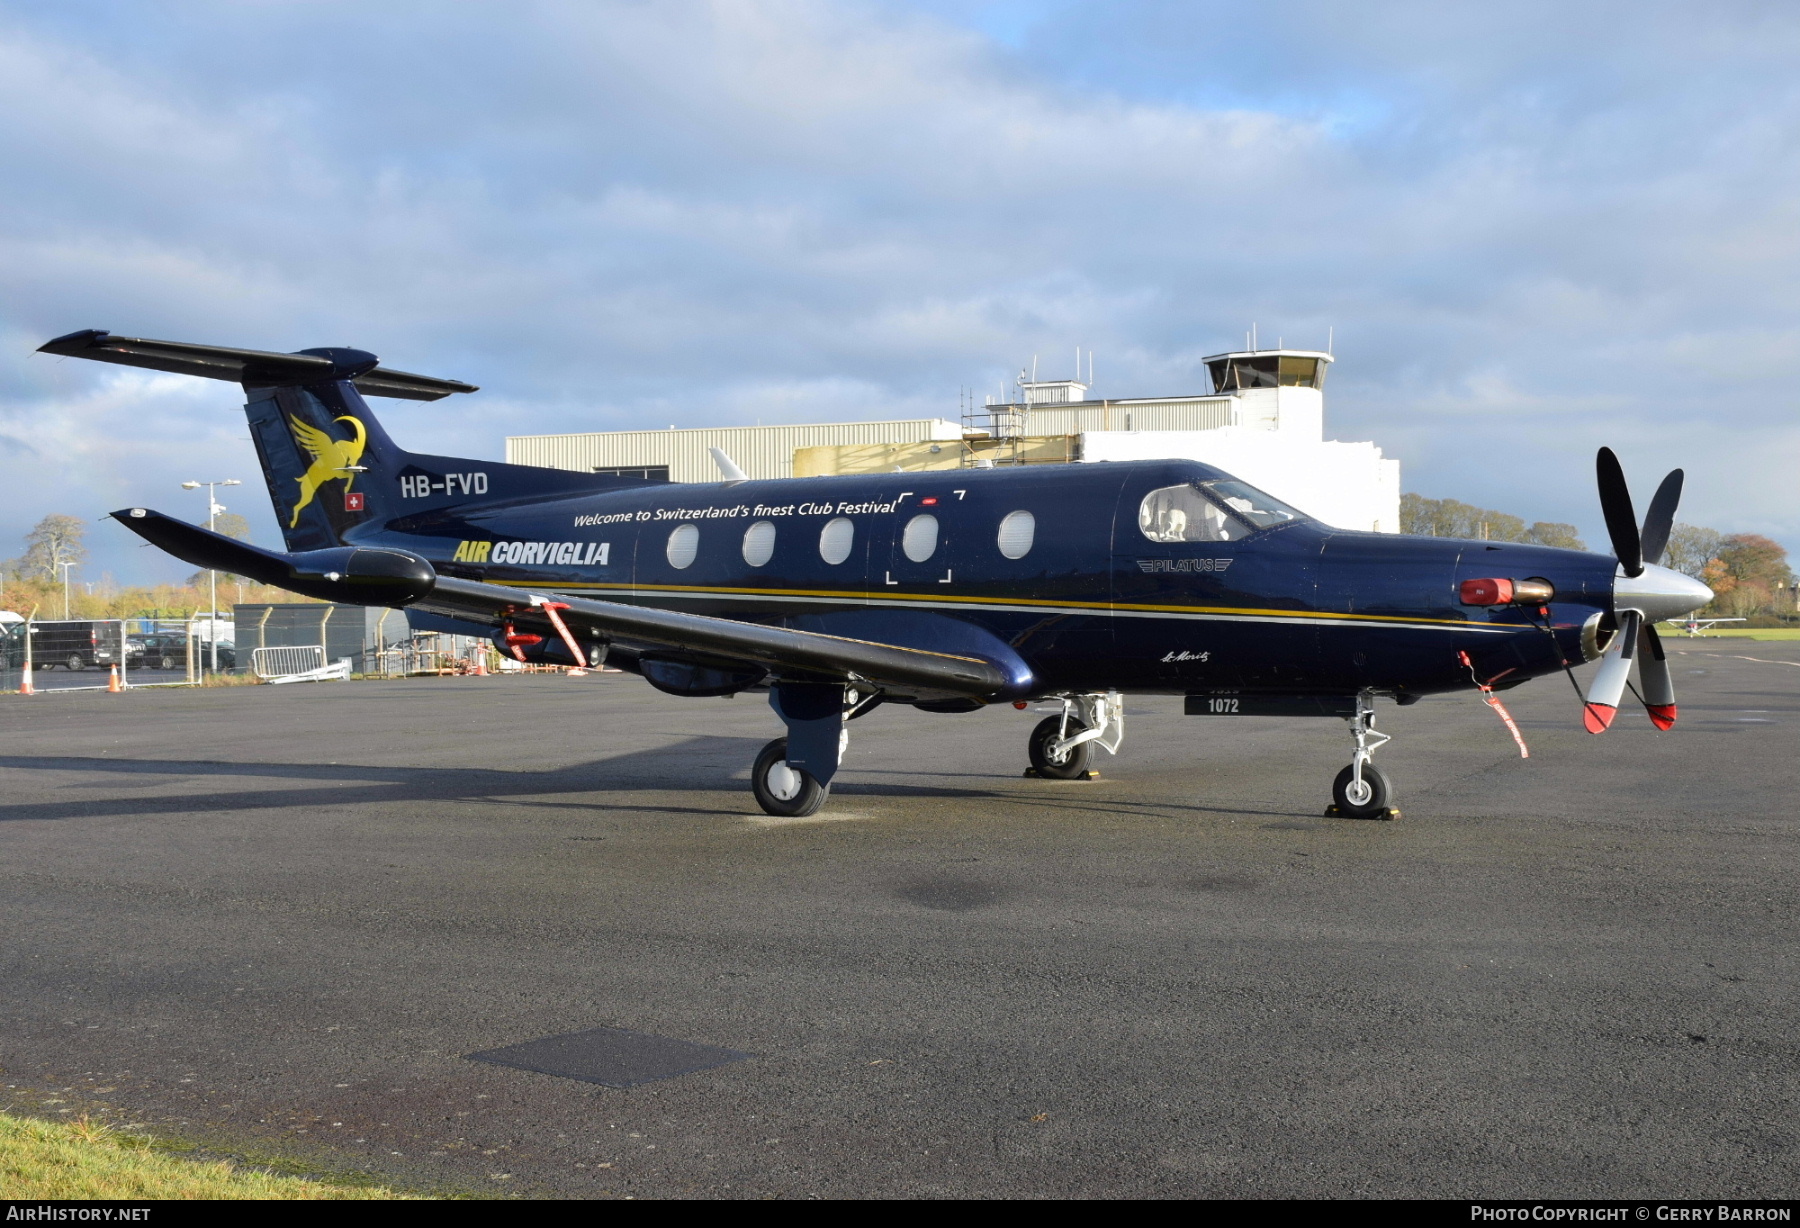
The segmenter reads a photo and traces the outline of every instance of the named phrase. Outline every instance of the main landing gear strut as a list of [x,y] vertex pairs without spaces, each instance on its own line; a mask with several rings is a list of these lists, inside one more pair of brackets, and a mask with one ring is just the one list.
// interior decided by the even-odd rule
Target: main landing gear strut
[[770,690],[770,705],[787,726],[788,736],[773,740],[762,748],[752,766],[752,789],[757,802],[765,812],[775,817],[798,818],[817,813],[829,796],[830,786],[849,742],[848,722],[880,703],[879,691],[863,695],[854,687],[818,684],[780,684]]
[[1357,696],[1355,715],[1347,718],[1354,745],[1352,762],[1338,774],[1332,788],[1334,805],[1326,813],[1353,819],[1390,819],[1399,817],[1399,811],[1393,807],[1395,792],[1391,779],[1371,762],[1372,752],[1391,740],[1390,736],[1374,730],[1373,692],[1365,690]]

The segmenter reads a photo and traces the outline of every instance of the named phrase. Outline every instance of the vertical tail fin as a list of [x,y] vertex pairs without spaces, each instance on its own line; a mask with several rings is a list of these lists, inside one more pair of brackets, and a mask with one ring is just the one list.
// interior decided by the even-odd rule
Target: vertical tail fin
[[404,466],[406,460],[349,381],[250,390],[245,413],[289,552],[329,548],[343,543],[348,533],[375,516],[371,496],[389,485],[381,480]]
[[236,382],[249,394],[246,410],[265,477],[290,552],[323,549],[347,543],[360,527],[474,503],[557,497],[642,483],[634,479],[405,452],[393,443],[364,400],[363,394],[425,401],[479,390],[473,385],[382,368],[376,355],[348,348],[323,348],[281,353],[117,336],[103,330],[85,330],[56,338],[40,347],[41,352]]
[[421,518],[430,513],[495,502],[558,497],[640,484],[637,479],[408,452],[395,444],[363,399],[354,381],[335,382],[251,390],[245,409],[272,499],[290,552],[322,549],[353,542],[362,526],[388,526],[401,519],[413,531],[431,532]]

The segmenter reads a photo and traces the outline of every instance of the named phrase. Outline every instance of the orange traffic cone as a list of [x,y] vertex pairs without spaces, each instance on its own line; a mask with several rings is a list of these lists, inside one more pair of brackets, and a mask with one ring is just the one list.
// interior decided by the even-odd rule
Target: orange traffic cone
[[486,653],[482,652],[477,654],[472,672],[473,676],[488,676],[488,671],[486,665]]
[[32,667],[28,663],[23,667],[21,680],[20,695],[32,695],[36,693],[32,678]]
[[118,666],[116,664],[111,667],[107,689],[109,693],[122,693],[123,689],[121,685]]

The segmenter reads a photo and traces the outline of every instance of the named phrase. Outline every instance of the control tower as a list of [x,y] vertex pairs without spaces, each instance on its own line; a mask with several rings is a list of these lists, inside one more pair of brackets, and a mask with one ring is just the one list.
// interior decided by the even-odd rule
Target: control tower
[[1334,361],[1331,354],[1318,351],[1280,349],[1239,351],[1204,357],[1215,394],[1231,395],[1236,403],[1235,424],[1255,429],[1297,432],[1315,440],[1323,438],[1323,387],[1328,366]]

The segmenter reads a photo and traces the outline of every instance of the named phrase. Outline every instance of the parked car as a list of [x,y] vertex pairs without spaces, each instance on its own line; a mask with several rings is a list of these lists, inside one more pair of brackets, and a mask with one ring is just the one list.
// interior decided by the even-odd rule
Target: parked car
[[24,633],[25,621],[23,617],[12,611],[0,611],[0,658],[8,668],[22,666],[24,658]]
[[[197,636],[191,640],[184,632],[154,632],[131,637],[132,664],[138,668],[166,670],[186,670],[187,654],[191,643],[196,665],[204,670],[211,667],[211,649],[207,641]],[[235,645],[230,641],[221,639],[218,645],[218,665],[221,670],[235,669],[236,665]]]
[[72,672],[90,667],[106,668],[119,663],[122,646],[121,623],[110,621],[63,620],[31,623],[31,656],[35,667],[48,668],[60,665]]
[[127,651],[133,654],[132,663],[140,668],[166,670],[185,669],[188,649],[188,637],[178,632],[155,632],[129,638]]

